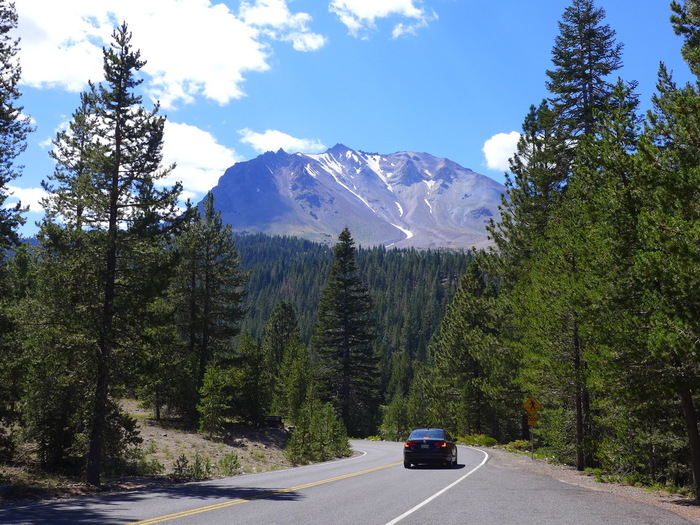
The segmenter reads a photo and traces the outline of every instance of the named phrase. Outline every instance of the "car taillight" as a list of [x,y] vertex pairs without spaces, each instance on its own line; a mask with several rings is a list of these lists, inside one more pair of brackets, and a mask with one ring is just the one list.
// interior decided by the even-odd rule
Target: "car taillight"
[[434,446],[437,448],[443,448],[447,447],[447,443],[443,441],[437,441],[439,442],[435,442]]
[[405,442],[404,447],[409,449],[414,447],[415,445],[414,443],[410,442]]

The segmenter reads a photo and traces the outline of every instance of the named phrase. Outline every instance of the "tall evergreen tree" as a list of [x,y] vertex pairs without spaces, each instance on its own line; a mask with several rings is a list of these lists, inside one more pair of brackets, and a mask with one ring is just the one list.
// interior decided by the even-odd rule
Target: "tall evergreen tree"
[[375,320],[373,314],[373,301],[367,289],[358,276],[358,270],[355,260],[354,240],[346,227],[341,233],[334,249],[335,262],[331,270],[331,275],[320,300],[317,325],[312,344],[318,353],[321,367],[321,377],[327,396],[334,405],[347,429],[355,435],[366,435],[374,426],[373,415],[378,403],[379,376],[376,357],[371,344],[375,337]]
[[265,328],[265,333],[263,341],[263,347],[266,355],[269,356],[271,371],[276,373],[283,360],[285,348],[293,337],[298,340],[300,337],[300,332],[296,317],[296,313],[292,304],[287,301],[282,301],[276,305]]
[[[177,214],[176,203],[181,186],[156,189],[156,181],[166,176],[170,170],[162,168],[162,147],[164,119],[158,115],[158,106],[150,112],[141,106],[141,97],[134,92],[140,83],[137,73],[144,64],[138,51],[131,49],[131,34],[124,23],[113,34],[113,44],[103,50],[105,81],[89,88],[73,121],[87,140],[80,142],[77,131],[57,136],[54,150],[57,168],[46,187],[52,195],[46,200],[47,220],[43,223],[46,236],[61,237],[80,248],[73,252],[61,250],[56,257],[72,257],[92,273],[89,303],[80,303],[88,310],[85,338],[92,341],[94,373],[90,378],[93,390],[89,412],[86,481],[98,486],[102,472],[110,399],[110,387],[129,374],[141,345],[138,336],[144,316],[141,310],[162,291],[168,276],[160,267],[169,230]],[[62,225],[52,224],[51,217],[65,217]]]
[[[543,379],[554,375],[540,376],[540,383],[526,379],[539,363],[570,363],[566,378],[554,389],[559,406],[566,407],[558,425],[565,442],[574,442],[577,467],[582,469],[593,461],[593,452],[587,444],[592,433],[587,339],[589,335],[583,326],[590,310],[591,284],[587,270],[591,246],[586,247],[583,233],[588,225],[585,208],[580,203],[588,197],[584,194],[570,195],[570,186],[575,183],[575,166],[581,163],[579,148],[586,137],[592,137],[598,130],[600,115],[609,107],[614,87],[608,80],[609,75],[621,67],[621,46],[615,42],[615,33],[603,22],[605,14],[592,0],[573,0],[572,5],[565,10],[552,54],[554,68],[547,72],[551,98],[526,118],[518,153],[511,163],[515,178],[508,188],[509,199],[503,205],[505,213],[501,224],[489,227],[502,255],[490,259],[497,262],[497,276],[504,278],[502,299],[508,302],[515,330],[512,345],[521,348],[527,366],[523,367],[525,385],[532,389],[553,387],[542,383]],[[548,348],[550,359],[541,359],[542,348]]]
[[26,138],[31,129],[29,118],[22,113],[23,108],[16,104],[21,94],[17,86],[21,76],[21,69],[17,59],[19,48],[19,41],[10,34],[17,26],[18,19],[14,3],[7,0],[0,0],[0,259],[4,254],[4,250],[10,245],[18,242],[17,229],[24,221],[20,214],[21,205],[9,206],[5,204],[8,197],[8,186],[11,181],[21,175],[21,166],[15,165],[15,160],[26,148]]
[[569,147],[559,132],[556,115],[547,101],[543,101],[538,107],[532,106],[524,121],[516,153],[510,163],[511,173],[506,175],[506,193],[502,199],[499,222],[491,221],[487,229],[498,249],[500,255],[495,261],[500,262],[499,275],[506,279],[506,285],[515,282],[530,258],[544,244],[546,229],[559,202],[568,175],[571,158]]
[[269,366],[269,362],[264,353],[261,343],[247,334],[243,334],[240,339],[239,346],[235,361],[235,378],[233,382],[235,392],[233,397],[234,413],[249,423],[257,425],[263,422],[264,417],[269,411],[273,397],[272,376]]
[[20,215],[21,205],[9,206],[5,203],[9,196],[9,183],[21,175],[21,166],[15,165],[15,160],[26,147],[26,138],[30,130],[29,119],[21,113],[23,108],[17,105],[20,93],[17,87],[21,74],[21,69],[16,57],[19,49],[19,41],[10,34],[17,26],[18,21],[14,3],[4,0],[0,0],[0,400],[0,450],[0,454],[8,450],[6,446],[12,442],[8,439],[4,439],[5,429],[11,429],[17,414],[15,402],[18,394],[16,389],[19,378],[17,374],[17,342],[13,341],[17,326],[12,317],[10,310],[18,298],[14,284],[11,280],[11,272],[5,271],[7,249],[18,242],[17,228],[25,221]]
[[[689,447],[696,497],[700,499],[700,433],[698,429],[697,394],[700,390],[700,362],[697,351],[700,329],[700,292],[697,276],[700,271],[700,252],[698,245],[700,217],[696,200],[700,197],[700,156],[697,141],[700,134],[700,116],[696,109],[700,103],[700,84],[677,87],[666,68],[661,66],[653,108],[649,113],[647,128],[640,142],[640,153],[645,161],[641,166],[642,185],[639,191],[643,204],[639,217],[640,246],[634,261],[640,303],[646,315],[644,324],[646,349],[660,375],[659,380],[669,394],[676,397],[682,409]],[[685,55],[693,57],[691,46],[697,46],[697,24],[695,32],[686,35]],[[693,20],[693,11],[684,11],[683,15]]]
[[194,209],[183,229],[174,242],[179,261],[173,282],[172,295],[176,308],[175,321],[180,335],[182,348],[179,353],[183,359],[182,367],[186,374],[183,378],[179,400],[172,400],[194,421],[197,416],[196,408],[207,366],[233,358],[234,338],[239,332],[239,324],[245,312],[243,302],[245,295],[244,285],[248,275],[240,270],[240,260],[231,231],[231,227],[222,223],[220,213],[215,210],[213,195],[210,191],[204,199],[201,210]]
[[556,38],[552,54],[553,69],[547,71],[548,80],[547,87],[552,96],[553,110],[558,114],[558,118],[563,134],[572,138],[582,134],[592,134],[595,130],[596,113],[604,109],[613,86],[608,79],[612,73],[622,67],[621,55],[623,45],[615,42],[615,31],[604,23],[605,11],[601,8],[596,8],[593,0],[573,0],[572,5],[566,9],[559,24],[559,34]]
[[486,276],[481,266],[480,258],[476,257],[471,263],[443,320],[439,335],[430,347],[432,365],[431,377],[435,386],[435,405],[440,407],[443,412],[444,421],[441,425],[463,435],[486,433],[497,439],[517,438],[520,429],[517,418],[520,397],[515,386],[518,367],[517,354],[507,351],[500,336],[505,330],[505,321],[500,310],[495,282]]
[[306,400],[318,393],[316,370],[312,364],[309,349],[297,339],[293,337],[288,342],[285,348],[283,360],[280,367],[278,377],[274,383],[274,395],[272,407],[278,414],[282,416],[284,421],[292,425],[296,425],[302,407]]

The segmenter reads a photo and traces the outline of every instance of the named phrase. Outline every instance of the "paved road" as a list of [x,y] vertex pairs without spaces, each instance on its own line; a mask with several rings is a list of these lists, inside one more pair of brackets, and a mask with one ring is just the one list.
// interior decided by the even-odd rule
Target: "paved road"
[[357,441],[352,444],[363,455],[317,465],[138,492],[112,494],[14,509],[0,509],[0,523],[54,525],[120,524],[147,525],[162,523],[174,525],[244,524],[249,525],[298,524],[309,525],[425,525],[429,524],[452,525],[601,525],[689,525],[687,521],[676,515],[651,506],[580,487],[563,483],[549,477],[496,468],[488,464],[486,452],[465,447],[459,448],[459,465],[456,469],[428,468],[403,469],[401,444]]

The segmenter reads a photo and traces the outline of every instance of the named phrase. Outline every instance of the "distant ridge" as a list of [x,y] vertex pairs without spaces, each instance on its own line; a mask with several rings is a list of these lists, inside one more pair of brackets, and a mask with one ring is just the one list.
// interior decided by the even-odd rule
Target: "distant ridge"
[[452,161],[425,153],[401,152],[386,155],[356,151],[339,143],[321,154],[289,154],[282,150],[267,153],[228,168],[212,191],[223,221],[231,225],[234,231],[296,236],[319,242],[334,242],[344,227],[349,227],[355,241],[363,246],[382,245],[389,247],[443,248],[462,248],[481,247],[488,243],[485,227],[490,218],[497,218],[501,195],[505,190],[504,186],[485,176],[463,167]]

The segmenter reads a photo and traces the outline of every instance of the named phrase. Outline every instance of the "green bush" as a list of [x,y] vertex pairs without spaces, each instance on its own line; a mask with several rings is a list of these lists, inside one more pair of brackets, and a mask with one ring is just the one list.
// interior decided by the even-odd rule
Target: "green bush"
[[529,451],[531,445],[529,441],[525,440],[515,440],[505,445],[505,449],[510,452],[521,451]]
[[474,446],[487,447],[492,447],[497,445],[498,443],[496,439],[481,434],[479,435],[472,435],[461,437],[457,440],[458,444]]
[[190,479],[199,481],[211,477],[212,469],[211,463],[208,457],[204,458],[198,453],[196,453],[191,464],[184,454],[180,455],[176,461],[174,466],[173,477],[179,480]]
[[235,475],[240,472],[241,466],[239,459],[237,454],[233,453],[229,453],[219,461],[218,469],[220,473],[224,476],[231,476]]
[[286,451],[289,461],[294,465],[303,464],[318,461],[326,461],[331,459],[350,455],[350,447],[346,431],[343,425],[336,416],[332,403],[322,403],[316,399],[307,400],[302,406],[297,419],[297,424],[288,442]]

